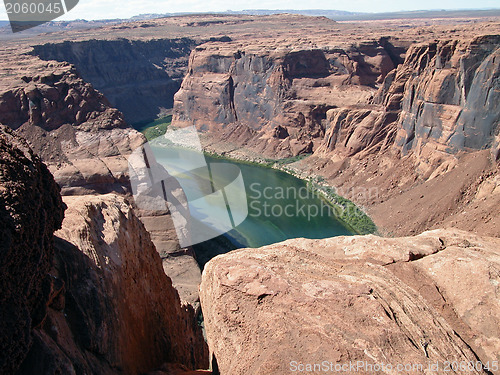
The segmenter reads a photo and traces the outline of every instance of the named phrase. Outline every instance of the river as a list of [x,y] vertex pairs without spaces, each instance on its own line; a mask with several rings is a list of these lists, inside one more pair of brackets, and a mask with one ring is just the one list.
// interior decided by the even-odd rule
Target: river
[[[244,204],[246,199],[247,216],[241,223],[223,235],[224,236],[210,243],[215,246],[228,246],[233,248],[252,247],[258,247],[282,241],[288,239],[301,237],[313,239],[317,239],[343,235],[353,235],[352,231],[335,216],[335,211],[332,206],[302,180],[282,171],[259,165],[205,155],[206,163],[213,169],[217,166],[230,164],[240,171],[245,188],[238,197],[238,203]],[[183,170],[186,159],[191,159],[190,154],[179,157],[172,154],[170,148],[151,146],[158,162],[164,165],[167,159],[170,165],[174,164],[179,170]],[[182,185],[189,200],[200,197],[199,184],[194,189],[183,181]],[[228,184],[230,179],[226,176],[212,176],[213,179],[219,179],[216,185],[223,186]]]

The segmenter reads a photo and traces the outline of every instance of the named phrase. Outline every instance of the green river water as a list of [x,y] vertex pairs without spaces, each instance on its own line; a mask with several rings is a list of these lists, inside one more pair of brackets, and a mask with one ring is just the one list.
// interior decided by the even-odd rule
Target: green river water
[[[329,203],[313,189],[308,186],[307,182],[285,172],[261,165],[205,155],[206,162],[210,165],[222,163],[228,163],[238,167],[243,178],[246,196],[240,196],[241,202],[247,201],[248,215],[244,221],[228,232],[214,239],[193,246],[202,265],[213,256],[238,248],[247,247],[255,248],[294,238],[320,239],[343,235],[351,235],[356,234],[347,225],[335,216],[335,211]],[[154,142],[150,142],[156,158],[161,163],[169,158],[172,163],[172,155],[167,147],[154,146]],[[186,195],[190,199],[199,192],[192,192],[185,188]],[[185,161],[181,158],[173,162],[181,166]],[[223,185],[231,181],[218,181]]]
[[[243,222],[224,235],[228,239],[237,247],[258,247],[282,241],[287,239],[302,237],[314,239],[353,234],[344,223],[335,216],[335,212],[329,203],[302,180],[282,171],[259,165],[241,162],[230,159],[223,159],[205,155],[206,162],[210,165],[228,163],[238,167],[241,172],[244,183],[246,195],[240,196],[241,201],[247,200],[248,215]],[[157,160],[161,163],[167,159],[181,168],[185,160],[175,158],[167,148],[152,147]],[[201,195],[196,190],[184,186],[184,190],[189,199]],[[231,177],[227,177],[227,181],[219,181],[219,185],[223,186],[230,182]],[[211,177],[223,179],[220,175]]]

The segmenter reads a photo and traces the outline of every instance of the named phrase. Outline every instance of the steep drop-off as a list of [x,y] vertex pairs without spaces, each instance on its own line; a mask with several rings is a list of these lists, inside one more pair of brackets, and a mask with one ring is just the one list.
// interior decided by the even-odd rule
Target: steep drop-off
[[394,80],[388,88],[389,95],[381,94],[381,100],[384,104],[397,102],[398,88],[403,87],[400,105],[401,110],[394,146],[404,154],[413,150],[418,159],[435,158],[438,154],[455,153],[464,150],[478,150],[491,148],[494,159],[498,159],[499,153],[498,137],[500,120],[500,35],[478,37],[468,41],[443,41],[414,46],[409,50],[405,63],[395,73]]
[[0,126],[0,302],[0,373],[13,373],[19,366],[25,357],[32,343],[32,328],[38,326],[45,318],[47,305],[49,301],[49,293],[54,283],[49,274],[54,253],[53,232],[60,228],[64,212],[64,208],[57,185],[47,168],[29,148],[26,142],[16,137],[10,129]]
[[173,96],[178,90],[182,80],[187,71],[188,61],[191,50],[203,41],[187,38],[170,39],[134,40],[125,39],[111,40],[90,40],[74,42],[68,41],[61,43],[49,43],[41,45],[34,45],[32,53],[44,60],[54,60],[74,64],[83,78],[92,84],[107,97],[113,106],[121,111],[129,123],[151,121],[173,108]]
[[[404,50],[393,46],[384,38],[372,43],[364,42],[347,49],[328,47],[309,49],[267,49],[263,46],[248,45],[200,46],[193,51],[188,74],[175,98],[173,125],[195,125],[206,135],[206,142],[213,150],[258,158],[277,158],[312,153],[310,157],[291,166],[306,175],[322,175],[343,195],[365,207],[383,233],[414,234],[433,227],[453,225],[491,235],[499,235],[500,219],[495,206],[499,203],[498,186],[499,124],[500,102],[499,98],[500,44],[498,36],[489,35],[453,40],[413,44],[407,51],[402,64],[398,58]],[[496,192],[486,201],[484,191]]]
[[[396,48],[383,38],[377,42],[365,42],[344,50],[332,48],[272,51],[250,45],[238,48],[229,44],[222,46],[201,46],[196,48],[190,60],[189,72],[176,96],[173,123],[180,126],[195,124],[202,130],[219,131],[230,126],[244,128],[236,133],[247,141],[245,134],[250,135],[251,142],[246,147],[263,150],[273,157],[294,155],[302,151],[290,147],[290,143],[315,141],[311,151],[321,144],[323,152],[330,156],[337,153],[352,156],[367,149],[371,152],[383,149],[392,143],[404,153],[417,148],[420,155],[424,146],[433,151],[455,153],[462,150],[498,147],[495,141],[499,119],[498,80],[500,63],[498,57],[500,41],[498,36],[484,36],[462,41],[444,41],[415,45],[410,48],[404,61],[400,57],[404,50]],[[376,95],[373,89],[376,85],[380,87]]]
[[[5,87],[0,93],[0,122],[14,129],[28,141],[34,150],[48,166],[64,195],[103,194],[113,192],[124,194],[131,193],[127,157],[147,140],[143,135],[128,126],[120,112],[111,106],[105,96],[81,78],[75,67],[65,62],[45,62],[28,54],[28,68],[23,71],[24,75],[2,81]],[[138,212],[148,231],[152,233],[152,238],[157,250],[161,254],[167,274],[172,277],[181,294],[182,300],[197,306],[197,287],[202,276],[191,251],[184,251],[182,255],[168,212]]]
[[[1,277],[0,323],[2,327],[0,366],[2,373],[36,374],[138,374],[158,368],[165,363],[177,363],[179,368],[208,368],[208,352],[200,329],[196,323],[194,311],[190,306],[182,305],[177,292],[163,270],[161,261],[147,231],[124,198],[117,195],[66,197],[63,205],[56,183],[47,168],[22,140],[15,136],[11,130],[2,126],[0,130],[0,184],[1,242],[2,250],[0,259]],[[59,228],[55,240],[53,234]]]
[[56,256],[52,275],[64,283],[64,295],[50,309],[45,323],[40,331],[38,344],[28,356],[24,369],[38,369],[42,362],[48,368],[74,368],[77,373],[112,374],[116,373],[137,374],[160,367],[165,362],[178,363],[193,369],[208,367],[208,353],[200,328],[196,323],[193,309],[188,305],[182,305],[177,292],[163,270],[161,260],[143,225],[123,198],[114,194],[95,196],[64,197],[68,207],[62,227],[56,234]]
[[360,43],[345,49],[330,46],[316,49],[286,48],[274,49],[251,45],[230,45],[200,46],[195,49],[190,60],[189,71],[175,97],[173,124],[181,126],[194,124],[201,130],[208,130],[215,134],[213,138],[222,137],[237,146],[243,145],[270,157],[285,157],[312,152],[320,144],[325,132],[327,113],[329,109],[341,106],[366,104],[375,92],[375,85],[383,81],[387,73],[402,62],[401,55],[405,49],[395,47],[383,38],[378,41]]
[[[497,236],[500,220],[497,208],[500,201],[498,178],[498,144],[500,104],[499,93],[500,77],[500,40],[498,36],[481,36],[466,40],[444,41],[414,45],[408,51],[405,62],[388,75],[372,102],[373,108],[359,109],[336,109],[329,112],[330,125],[323,142],[310,162],[321,165],[322,173],[330,178],[331,183],[345,191],[376,187],[379,193],[371,197],[361,196],[360,203],[366,205],[379,227],[396,234],[414,234],[430,228],[452,226]],[[352,194],[353,199],[360,199]]]

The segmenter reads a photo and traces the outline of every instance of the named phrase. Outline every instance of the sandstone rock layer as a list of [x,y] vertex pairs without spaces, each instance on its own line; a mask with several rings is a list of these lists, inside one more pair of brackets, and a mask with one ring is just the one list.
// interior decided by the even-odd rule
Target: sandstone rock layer
[[[66,197],[63,204],[57,185],[48,169],[23,141],[8,128],[0,126],[0,212],[1,230],[0,283],[2,291],[0,302],[1,347],[0,368],[1,373],[34,374],[139,374],[158,368],[167,363],[172,367],[190,370],[208,367],[208,354],[201,330],[191,306],[182,304],[177,292],[163,270],[161,260],[145,228],[123,196],[113,195]],[[54,241],[53,233],[60,228]]]
[[[387,239],[371,235],[315,240],[296,239],[258,249],[236,251],[214,258],[206,265],[200,290],[208,342],[217,360],[221,374],[287,374],[300,364],[312,364],[326,361],[339,365],[360,361],[373,364],[422,364],[423,368],[411,373],[424,374],[429,362],[462,361],[475,363],[480,360],[484,363],[498,360],[500,349],[497,330],[500,317],[498,298],[498,275],[495,270],[500,266],[499,239],[481,238],[464,232],[432,231],[415,237]],[[374,373],[365,367],[360,373]],[[379,373],[393,373],[387,368]]]

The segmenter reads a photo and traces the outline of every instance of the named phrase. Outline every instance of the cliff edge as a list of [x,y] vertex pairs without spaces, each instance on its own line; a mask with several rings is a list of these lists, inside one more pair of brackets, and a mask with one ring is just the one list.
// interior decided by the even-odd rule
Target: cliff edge
[[[479,237],[466,232],[435,230],[414,237],[386,239],[372,235],[334,238],[321,240],[295,239],[257,249],[241,249],[214,258],[205,266],[200,292],[208,343],[217,361],[221,374],[283,374],[293,372],[319,372],[376,373],[391,374],[395,371],[418,374],[430,373],[429,364],[439,364],[434,373],[446,373],[446,363],[470,363],[468,370],[448,369],[455,373],[498,373],[499,348],[500,307],[498,303],[500,259],[498,251],[500,242],[497,238]],[[396,371],[397,365],[410,366]],[[306,367],[317,364],[322,367]]]
[[0,303],[0,320],[2,327],[0,366],[1,373],[38,374],[79,374],[88,373],[111,374],[139,374],[159,368],[166,363],[177,364],[180,369],[208,368],[208,352],[200,328],[196,323],[194,311],[189,305],[183,305],[171,281],[164,273],[160,258],[146,230],[125,199],[115,194],[92,196],[66,197],[63,204],[57,185],[47,168],[22,140],[3,125],[0,129],[0,197],[2,249],[0,260],[2,293]]

